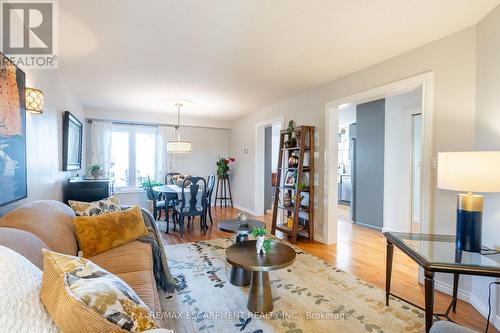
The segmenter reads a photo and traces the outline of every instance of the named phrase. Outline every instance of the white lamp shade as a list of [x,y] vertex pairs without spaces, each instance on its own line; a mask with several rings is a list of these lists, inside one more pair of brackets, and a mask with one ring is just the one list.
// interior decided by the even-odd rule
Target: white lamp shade
[[477,152],[450,152],[438,153],[438,188],[447,190],[473,192],[500,192],[500,151],[479,151]]
[[167,147],[167,151],[170,153],[190,153],[192,148],[191,141],[186,141],[176,140],[174,141],[168,141]]

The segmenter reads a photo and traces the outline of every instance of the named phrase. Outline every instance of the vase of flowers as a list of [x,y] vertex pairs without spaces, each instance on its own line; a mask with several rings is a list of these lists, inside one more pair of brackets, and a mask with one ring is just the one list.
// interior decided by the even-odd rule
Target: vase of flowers
[[227,178],[229,174],[230,169],[229,166],[230,163],[235,161],[235,158],[231,157],[226,158],[220,157],[218,161],[216,162],[217,168],[217,176],[220,178]]

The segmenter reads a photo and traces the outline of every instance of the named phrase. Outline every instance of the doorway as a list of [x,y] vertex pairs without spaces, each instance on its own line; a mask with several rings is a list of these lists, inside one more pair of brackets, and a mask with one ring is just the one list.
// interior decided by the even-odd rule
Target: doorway
[[[284,123],[284,117],[279,117],[256,124],[255,163],[255,190],[254,203],[255,207],[252,215],[261,216],[265,214],[267,210],[271,208],[269,205],[272,201],[273,190],[272,183],[272,171],[277,167],[277,163],[279,151],[279,134]],[[271,194],[271,200],[268,199]]]
[[[418,99],[420,103],[419,116],[414,120],[412,115],[408,117],[405,141],[409,143],[407,149],[403,151],[408,167],[404,168],[406,176],[405,184],[407,188],[405,202],[405,209],[399,209],[396,215],[404,213],[404,225],[400,223],[393,228],[384,222],[399,220],[386,215],[388,211],[392,213],[392,209],[387,209],[387,202],[392,207],[397,207],[390,201],[395,199],[400,202],[404,199],[388,195],[386,182],[384,178],[384,192],[377,195],[383,198],[383,224],[375,227],[383,230],[388,229],[414,231],[413,220],[415,216],[418,220],[418,232],[428,232],[432,223],[431,211],[432,207],[431,194],[432,146],[432,96],[433,74],[429,72],[336,100],[325,104],[325,118],[326,123],[325,142],[325,190],[324,237],[325,243],[336,243],[338,224],[340,219],[339,206],[339,145],[340,139],[338,131],[342,108],[347,104],[359,105],[419,90]],[[386,162],[384,165],[384,177],[396,184],[398,178],[393,176],[391,172],[386,173]],[[417,154],[418,146],[414,142],[420,138],[420,155]],[[356,150],[359,150],[359,132],[357,131]],[[393,158],[402,152],[398,148],[393,154]],[[359,223],[359,212],[356,212],[355,219]],[[413,136],[420,129],[420,137]],[[386,158],[386,151],[384,145],[384,163]],[[359,195],[359,193],[353,193],[350,197]],[[417,194],[420,200],[413,200]],[[386,140],[386,133],[384,133],[384,144]],[[355,170],[351,165],[351,174]],[[356,178],[350,182],[356,184]],[[355,123],[360,123],[358,118]],[[420,163],[415,162],[420,159]]]

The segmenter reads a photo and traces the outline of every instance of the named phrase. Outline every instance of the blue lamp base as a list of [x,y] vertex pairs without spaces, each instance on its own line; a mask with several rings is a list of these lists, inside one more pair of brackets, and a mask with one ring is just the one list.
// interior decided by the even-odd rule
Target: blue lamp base
[[456,248],[460,250],[471,252],[481,252],[482,244],[482,221],[483,201],[483,197],[478,195],[474,195],[470,194],[462,194],[458,195],[456,234]]

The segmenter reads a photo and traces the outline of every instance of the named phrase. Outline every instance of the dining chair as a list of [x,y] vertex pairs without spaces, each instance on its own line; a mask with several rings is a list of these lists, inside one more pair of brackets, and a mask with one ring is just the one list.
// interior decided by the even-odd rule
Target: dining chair
[[207,183],[205,179],[201,177],[192,177],[183,181],[181,193],[181,197],[174,209],[174,223],[178,222],[179,224],[181,238],[184,230],[184,218],[186,217],[195,219],[196,215],[200,217],[200,227],[203,233],[208,229],[206,222],[207,200]]
[[[153,215],[158,221],[161,217],[161,212],[162,208],[164,210],[166,215],[166,220],[168,217],[168,213],[166,209],[166,204],[164,200],[159,200],[158,193],[156,193],[153,189],[153,187],[149,178],[148,176],[148,180],[146,188],[145,188],[148,199],[152,201],[153,205]],[[167,234],[168,232],[168,223],[167,225]]]
[[[212,196],[215,184],[216,179],[214,174],[210,174],[207,179],[207,209],[208,215],[212,226],[213,221],[211,212],[212,200]],[[205,219],[206,221],[206,216]]]

